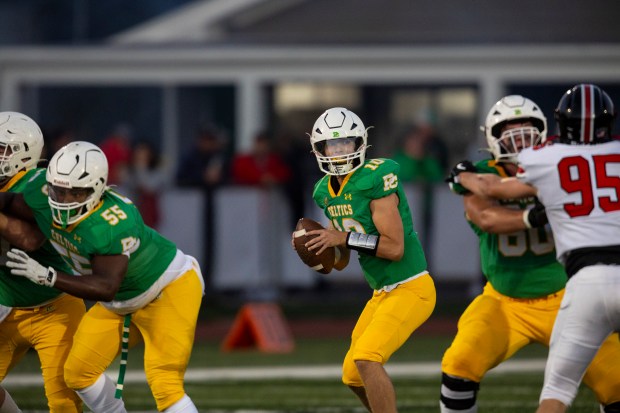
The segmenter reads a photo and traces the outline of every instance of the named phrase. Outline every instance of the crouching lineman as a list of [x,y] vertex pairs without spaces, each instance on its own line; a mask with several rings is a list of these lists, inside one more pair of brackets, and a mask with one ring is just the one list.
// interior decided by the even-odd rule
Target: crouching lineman
[[[0,214],[0,232],[2,236],[2,253],[0,271],[0,380],[1,382],[30,348],[34,349],[39,358],[46,396],[50,412],[82,412],[82,402],[73,390],[67,387],[63,375],[63,369],[72,344],[72,339],[85,312],[85,306],[83,300],[44,285],[33,284],[24,278],[12,276],[5,264],[9,244],[28,249],[39,247],[31,256],[46,266],[50,266],[71,274],[71,270],[34,224],[28,224],[35,232],[26,233],[13,227],[13,219]],[[30,117],[18,112],[0,112],[0,193],[14,193],[24,191],[29,182],[45,175],[45,168],[37,168],[44,144],[43,136],[39,127]],[[0,413],[15,413],[20,411],[9,393],[0,388]]]
[[98,147],[88,142],[73,142],[63,147],[52,157],[45,176],[41,174],[34,178],[21,194],[0,193],[0,212],[28,211],[40,229],[72,268],[83,276],[77,277],[41,264],[21,251],[13,249],[8,254],[12,274],[25,277],[36,284],[55,288],[81,298],[98,301],[85,315],[74,337],[74,343],[65,365],[64,375],[67,385],[75,390],[89,408],[96,413],[126,412],[122,399],[115,398],[115,384],[103,373],[121,351],[121,337],[126,316],[130,315],[129,336],[132,346],[142,338],[145,344],[144,361],[146,377],[159,411],[192,413],[198,410],[184,390],[184,375],[192,349],[198,313],[205,285],[196,259],[181,253],[173,243],[145,225],[137,209],[130,200],[107,188],[108,168],[106,157]]

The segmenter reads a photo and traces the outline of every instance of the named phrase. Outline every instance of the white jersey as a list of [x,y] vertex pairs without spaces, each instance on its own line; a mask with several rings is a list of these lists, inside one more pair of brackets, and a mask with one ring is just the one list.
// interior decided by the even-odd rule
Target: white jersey
[[544,204],[548,218],[554,234],[558,260],[565,264],[567,253],[578,248],[620,245],[620,140],[606,143],[591,145],[573,145],[554,143],[540,147],[523,149],[518,156],[519,166],[518,178],[538,188],[538,198]]

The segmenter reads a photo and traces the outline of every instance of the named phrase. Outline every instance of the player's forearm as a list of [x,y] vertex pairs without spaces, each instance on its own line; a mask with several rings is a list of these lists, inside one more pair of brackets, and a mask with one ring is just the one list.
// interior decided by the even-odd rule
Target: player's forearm
[[526,228],[523,218],[523,210],[515,210],[500,206],[493,207],[487,208],[477,213],[470,211],[467,212],[467,217],[482,230],[488,233],[499,234],[504,234],[526,229]]
[[400,240],[394,239],[388,236],[382,235],[379,240],[379,242],[376,255],[377,257],[387,259],[391,261],[400,261],[404,254],[404,239]]
[[475,194],[480,196],[501,199],[515,199],[536,196],[537,189],[520,181],[516,178],[500,178],[499,176],[491,174],[479,174],[464,172],[459,175],[459,180],[460,184]]
[[102,276],[93,275],[75,276],[57,271],[57,278],[54,287],[60,290],[79,298],[95,301],[99,301],[108,302],[113,300],[118,289],[104,280]]
[[45,237],[36,225],[32,223],[0,213],[0,236],[8,241],[12,245],[24,251],[33,251],[39,248],[45,241]]

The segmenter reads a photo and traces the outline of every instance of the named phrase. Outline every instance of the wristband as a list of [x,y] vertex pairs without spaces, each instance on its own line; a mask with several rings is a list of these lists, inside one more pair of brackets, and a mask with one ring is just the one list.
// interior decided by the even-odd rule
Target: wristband
[[49,287],[53,287],[56,281],[57,277],[57,273],[55,269],[51,267],[48,267],[46,276],[38,282],[42,285],[48,286]]
[[347,235],[346,244],[347,248],[361,252],[371,255],[375,256],[378,248],[379,236],[377,235],[367,234],[355,232],[349,232]]
[[532,209],[526,209],[523,213],[522,217],[526,228],[529,229],[533,228],[529,221],[529,214],[531,210]]

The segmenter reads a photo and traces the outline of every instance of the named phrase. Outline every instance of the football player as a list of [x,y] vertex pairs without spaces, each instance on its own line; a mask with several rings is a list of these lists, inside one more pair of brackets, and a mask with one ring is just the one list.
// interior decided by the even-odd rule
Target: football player
[[[466,218],[480,240],[482,270],[487,280],[484,290],[468,307],[459,320],[458,333],[442,359],[441,411],[466,413],[477,411],[476,398],[480,383],[486,372],[511,357],[523,347],[531,343],[538,343],[548,346],[554,321],[562,299],[567,278],[564,269],[556,259],[554,242],[544,208],[533,197],[506,201],[501,201],[473,194],[451,181],[453,191],[462,194]],[[541,144],[547,133],[547,121],[539,107],[531,100],[519,95],[510,95],[499,100],[489,111],[483,129],[493,158],[478,162],[475,166],[465,162],[458,164],[456,170],[467,170],[504,177],[516,176],[517,170],[517,157],[521,150]],[[617,336],[608,339],[586,373],[585,381],[593,390],[602,405],[607,405],[607,411],[620,411],[620,375],[612,372],[620,366],[620,344]]]
[[[620,330],[620,187],[617,182],[620,175],[620,142],[611,136],[615,114],[614,104],[607,94],[596,85],[580,84],[567,91],[560,100],[555,112],[559,133],[558,139],[550,140],[548,144],[522,150],[518,156],[519,169],[515,177],[503,179],[491,174],[455,173],[463,186],[477,195],[502,199],[510,199],[537,196],[544,206],[553,232],[558,260],[563,264],[569,277],[554,325],[538,412],[564,412],[574,399],[580,382],[584,374],[607,411],[620,411],[620,388],[618,384],[618,355],[612,356],[609,335]],[[612,344],[617,344],[617,337],[614,333]]]
[[399,165],[390,159],[364,159],[367,148],[367,130],[358,116],[346,108],[336,107],[324,112],[315,123],[310,137],[311,145],[320,169],[326,175],[316,183],[313,194],[314,199],[330,221],[329,228],[307,232],[318,235],[306,244],[308,249],[320,253],[327,248],[337,247],[335,268],[341,270],[348,264],[351,250],[356,251],[367,282],[374,291],[360,316],[352,333],[351,344],[343,363],[343,382],[352,389],[370,412],[396,413],[396,399],[393,386],[383,366],[391,356],[430,315],[434,309],[436,298],[434,283],[428,272],[425,256],[414,228],[407,200],[398,177]]
[[[73,390],[68,388],[63,377],[63,368],[72,344],[72,338],[85,311],[84,300],[73,297],[55,289],[31,283],[21,277],[12,276],[6,266],[6,254],[11,244],[32,250],[32,256],[46,265],[69,273],[70,269],[51,245],[33,225],[33,231],[22,233],[22,241],[32,242],[29,246],[12,238],[9,218],[0,214],[0,232],[4,238],[0,241],[2,254],[0,270],[0,353],[0,381],[4,380],[8,372],[24,355],[31,348],[36,351],[40,360],[48,406],[51,412],[82,412],[82,403]],[[30,117],[18,112],[0,112],[0,192],[22,192],[29,181],[45,174],[45,169],[37,167],[44,143],[40,128]],[[9,413],[20,411],[9,394],[0,388],[0,412]]]
[[33,283],[55,288],[85,299],[97,301],[84,316],[74,337],[74,343],[66,362],[64,372],[65,381],[94,413],[126,412],[122,399],[115,397],[115,384],[103,373],[121,351],[121,337],[126,320],[130,316],[129,334],[130,346],[143,339],[145,346],[144,359],[145,373],[159,411],[170,412],[198,412],[195,406],[184,390],[183,377],[190,357],[204,284],[199,266],[195,259],[181,252],[173,243],[145,225],[135,205],[128,199],[107,188],[108,167],[105,155],[96,145],[86,142],[72,142],[60,149],[52,158],[45,174],[35,176],[21,194],[0,197],[0,209],[4,211],[29,211],[43,233],[66,261],[81,277],[42,264],[22,251],[14,249],[9,252],[9,263],[13,274],[25,277]]

